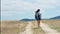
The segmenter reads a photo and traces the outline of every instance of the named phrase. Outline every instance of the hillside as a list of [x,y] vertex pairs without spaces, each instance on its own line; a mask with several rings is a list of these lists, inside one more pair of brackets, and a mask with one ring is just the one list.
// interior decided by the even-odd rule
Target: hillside
[[34,21],[36,19],[22,19],[19,21]]
[[57,17],[49,18],[52,19],[60,19],[60,16],[55,16]]
[[[43,19],[41,20],[45,20],[56,19],[60,19],[60,16],[55,16],[57,17],[53,17],[49,19]],[[19,21],[35,21],[35,19],[22,19]]]

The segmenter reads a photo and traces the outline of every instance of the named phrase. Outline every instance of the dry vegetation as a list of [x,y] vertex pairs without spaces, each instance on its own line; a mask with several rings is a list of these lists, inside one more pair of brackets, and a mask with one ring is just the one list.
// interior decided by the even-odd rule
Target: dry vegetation
[[60,32],[60,20],[56,19],[58,20],[42,20],[42,22],[47,24],[53,29],[58,30],[56,31]]
[[1,24],[1,28],[0,26],[1,30],[1,34],[18,34],[20,32],[24,31],[26,29],[24,29],[28,23],[19,21],[2,21]]
[[33,22],[32,23],[33,34],[45,34],[45,33],[42,29],[42,28],[37,26],[37,22],[35,21]]
[[[20,21],[0,21],[1,23],[0,22],[1,26],[1,28],[0,26],[1,32],[0,33],[5,34],[18,34],[19,32],[23,32],[24,31],[26,26],[27,26],[28,22]],[[60,32],[60,20],[42,20],[42,23],[46,23],[47,24],[52,28]],[[36,21],[30,21],[32,22],[32,26],[33,34],[45,34],[45,33],[42,29],[37,27],[37,25]]]
[[34,30],[33,34],[45,34],[45,32],[40,28],[33,28],[33,32]]
[[[20,21],[2,21],[1,24],[1,29],[2,27],[1,32],[3,34],[19,34],[21,32],[25,31],[25,27],[27,26],[28,22]],[[33,34],[44,34],[44,31],[40,28],[37,27],[37,24],[35,20],[34,22],[33,20],[32,25]]]

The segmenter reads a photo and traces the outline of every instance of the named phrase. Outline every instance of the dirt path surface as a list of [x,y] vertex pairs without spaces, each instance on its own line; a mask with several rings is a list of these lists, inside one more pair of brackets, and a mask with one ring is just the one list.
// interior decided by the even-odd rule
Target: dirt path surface
[[[60,33],[55,30],[51,29],[48,25],[41,22],[41,25],[40,26],[45,33],[46,34],[60,34]],[[21,32],[18,34],[33,34],[32,27],[32,22],[28,22],[30,23],[25,27],[25,31],[21,33]]]
[[31,29],[32,25],[31,27],[32,23],[30,21],[29,23],[26,27],[24,32],[18,34],[33,34],[32,27]]
[[41,23],[40,27],[41,27],[46,34],[60,34],[60,33],[55,30],[51,29],[47,24]]

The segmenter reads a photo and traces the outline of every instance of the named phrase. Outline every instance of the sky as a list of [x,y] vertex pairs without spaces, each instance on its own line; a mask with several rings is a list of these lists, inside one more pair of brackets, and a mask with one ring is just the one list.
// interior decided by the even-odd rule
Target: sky
[[60,16],[60,0],[1,0],[1,19],[4,20],[18,20],[26,18],[31,19],[35,19],[34,15],[35,17],[35,12],[38,8],[39,10],[40,8],[41,16],[42,19],[47,18],[48,19],[56,16]]

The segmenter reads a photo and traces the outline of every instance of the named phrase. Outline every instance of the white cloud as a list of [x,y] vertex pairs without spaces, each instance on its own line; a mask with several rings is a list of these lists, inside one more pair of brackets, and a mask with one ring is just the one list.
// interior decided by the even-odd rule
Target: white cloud
[[[43,8],[55,8],[56,6],[55,7],[56,1],[54,0],[33,0],[37,3],[33,3],[20,0],[5,0],[7,1],[2,0],[2,8],[7,10],[11,9],[16,10],[17,9],[18,10],[22,8],[23,9],[28,10],[26,9],[30,9]],[[30,0],[28,0],[28,1],[29,1]],[[58,1],[57,0],[57,2],[58,2]]]
[[[38,8],[40,8],[43,13],[45,9],[53,9],[57,7],[58,6],[60,6],[60,0],[56,1],[58,0],[25,0],[27,1],[21,0],[2,0],[2,15],[6,16],[5,15],[11,16],[10,15],[23,14],[24,13],[25,15],[25,12],[30,12],[28,11],[33,12],[31,10],[35,9],[34,10],[34,11]],[[31,2],[32,1],[34,2]]]
[[[57,2],[59,1],[53,0],[33,0],[35,2],[36,3],[30,2],[33,1],[31,0],[23,1],[25,0],[21,1],[23,0],[17,0],[16,3],[17,7],[16,5],[17,8],[22,8],[23,10],[26,9],[24,10],[28,10],[32,9],[30,10],[40,8],[41,10],[46,9],[53,9],[57,7]],[[19,10],[20,9],[18,9],[18,10]]]
[[18,12],[14,11],[5,11],[1,12],[1,15],[4,16],[9,16],[20,15],[25,14],[25,12],[21,12],[17,11]]

